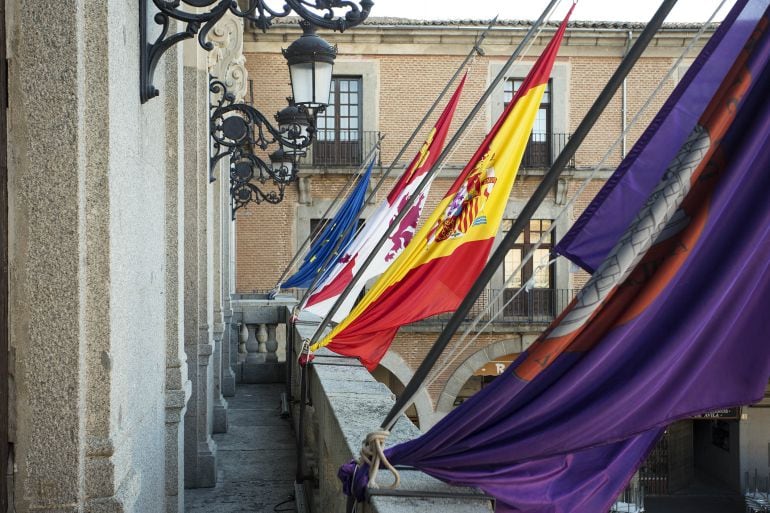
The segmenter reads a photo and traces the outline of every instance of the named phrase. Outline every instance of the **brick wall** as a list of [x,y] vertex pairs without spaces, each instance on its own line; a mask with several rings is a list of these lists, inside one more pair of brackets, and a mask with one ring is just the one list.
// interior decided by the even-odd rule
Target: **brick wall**
[[[461,61],[461,55],[361,55],[362,59],[379,61],[379,130],[386,135],[382,149],[382,163],[387,167]],[[286,199],[279,205],[251,206],[239,212],[237,222],[237,291],[242,292],[270,289],[296,250],[298,185],[294,184],[288,190]],[[559,58],[559,62],[568,63],[570,70],[569,93],[567,118],[570,132],[575,129],[620,61],[619,57],[572,56]],[[287,68],[283,57],[275,53],[246,54],[249,76],[254,82],[255,106],[263,112],[272,114],[282,106],[290,92]],[[618,92],[577,153],[576,164],[578,168],[591,168],[596,164],[621,132],[621,96]],[[628,79],[627,120],[631,119],[672,63],[672,58],[644,57]],[[488,81],[491,61],[503,62],[504,56],[476,57],[473,62],[467,83],[450,131],[450,138],[482,93]],[[483,108],[447,163],[456,168],[465,164],[483,138],[491,122],[488,108]],[[312,201],[332,200],[347,180],[347,175],[314,174],[311,181]],[[627,146],[629,150],[674,85],[670,80],[661,95],[629,135]],[[423,218],[431,212],[453,180],[445,177],[434,183]],[[526,200],[539,183],[539,177],[521,177],[513,191],[513,197]],[[593,182],[576,201],[572,215],[573,219],[584,209],[601,184]],[[423,140],[423,132],[402,157],[402,166],[411,159]],[[402,167],[398,167],[377,196],[378,201],[385,196]],[[570,180],[568,197],[572,197],[582,181],[581,176]],[[620,148],[613,153],[605,166],[614,167],[620,162]],[[573,275],[573,287],[581,286],[587,277],[583,272]],[[431,116],[428,126],[434,123],[439,114],[440,108]],[[349,55],[354,49],[344,48]]]

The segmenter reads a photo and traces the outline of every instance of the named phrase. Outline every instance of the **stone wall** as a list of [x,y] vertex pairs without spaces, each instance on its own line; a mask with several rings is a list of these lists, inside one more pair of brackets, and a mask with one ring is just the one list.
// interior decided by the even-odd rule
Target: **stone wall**
[[[358,456],[361,442],[369,432],[376,430],[396,399],[384,384],[379,383],[356,360],[325,356],[334,354],[323,349],[317,353],[313,364],[308,367],[309,403],[306,413],[305,437],[307,458],[305,489],[310,495],[311,510],[315,513],[338,511],[345,511],[346,497],[342,492],[341,483],[336,476],[339,466]],[[414,492],[415,497],[372,497],[370,502],[359,506],[361,511],[376,513],[394,513],[420,511],[437,508],[446,513],[461,513],[492,512],[491,503],[483,499],[433,499],[419,497],[421,491],[441,493],[480,493],[473,489],[449,486],[420,472],[414,471],[401,471],[402,483],[398,490]],[[393,445],[419,436],[420,432],[405,416],[396,423],[386,445]],[[312,335],[319,318],[302,316],[294,334],[295,352],[300,350],[301,341]],[[292,358],[293,393],[296,399],[300,397],[300,370]],[[386,486],[392,478],[383,471],[377,479],[381,486]],[[295,404],[293,415],[296,430],[301,429],[298,424],[299,410]]]
[[[15,462],[14,484],[15,511],[62,511],[134,512],[182,510],[182,420],[190,389],[184,350],[186,233],[197,233],[185,216],[190,191],[203,199],[203,209],[194,211],[210,227],[208,208],[206,95],[202,97],[201,117],[184,102],[189,83],[181,45],[164,55],[153,78],[162,95],[142,105],[139,98],[139,3],[86,0],[44,1],[32,7],[19,0],[11,0],[8,9],[10,86],[9,90],[10,304],[10,340],[15,358],[13,391]],[[204,328],[210,324],[212,279],[205,272],[213,259],[204,256],[195,279],[200,280]],[[211,239],[205,230],[199,252],[210,254]],[[199,167],[184,167],[191,153],[199,152]],[[205,59],[200,73],[204,89],[207,84]],[[198,172],[204,176],[205,187],[194,186]],[[190,54],[204,53],[193,45]]]

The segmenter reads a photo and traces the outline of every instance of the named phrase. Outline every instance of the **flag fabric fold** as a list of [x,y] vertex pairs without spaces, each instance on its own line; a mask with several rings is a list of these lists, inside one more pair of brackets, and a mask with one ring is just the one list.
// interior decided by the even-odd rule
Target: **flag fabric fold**
[[770,0],[738,0],[695,60],[656,116],[612,176],[605,183],[600,191],[554,248],[554,252],[561,254],[589,272],[593,272],[609,252],[657,183],[679,147],[685,140],[729,70],[727,63],[733,63],[769,4]]
[[572,9],[568,14],[520,87],[513,99],[425,224],[416,234],[407,248],[377,281],[351,313],[323,339],[311,347],[312,352],[324,346],[340,354],[357,357],[370,371],[376,367],[402,325],[455,309],[462,300],[486,262],[501,221],[542,97]]
[[284,289],[293,288],[308,288],[313,282],[317,274],[324,269],[328,270],[338,258],[332,252],[340,254],[355,236],[359,215],[363,207],[370,179],[375,157],[372,157],[367,169],[340,208],[332,219],[328,221],[311,246],[299,269],[280,286]]
[[[711,410],[754,403],[762,398],[770,376],[770,321],[765,300],[770,294],[770,158],[770,40],[766,13],[699,121],[626,231],[567,310],[495,381],[459,406],[421,437],[385,450],[391,465],[410,465],[449,483],[479,487],[497,498],[497,512],[548,513],[594,513],[607,510],[669,423]],[[367,470],[359,468],[353,483],[350,463],[340,471],[347,487],[360,497],[366,482]]]
[[[371,253],[390,225],[404,207],[423,178],[431,169],[442,149],[466,80],[467,74],[462,80],[420,149],[386,198],[368,220],[364,228],[349,245],[341,258],[308,299],[304,309],[321,317],[325,317]],[[429,183],[423,190],[399,225],[379,251],[335,314],[333,321],[339,322],[346,317],[367,281],[383,273],[410,242],[415,232],[425,201],[430,189]]]

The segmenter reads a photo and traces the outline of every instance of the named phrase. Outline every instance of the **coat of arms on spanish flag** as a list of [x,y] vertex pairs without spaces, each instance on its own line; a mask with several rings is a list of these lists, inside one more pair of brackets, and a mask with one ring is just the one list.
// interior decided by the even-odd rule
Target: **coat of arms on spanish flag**
[[570,15],[571,9],[506,109],[430,217],[403,252],[377,281],[351,313],[324,338],[310,348],[312,352],[324,346],[340,354],[357,357],[370,370],[375,369],[401,326],[434,315],[454,310],[462,300],[486,262],[497,232],[553,66]]

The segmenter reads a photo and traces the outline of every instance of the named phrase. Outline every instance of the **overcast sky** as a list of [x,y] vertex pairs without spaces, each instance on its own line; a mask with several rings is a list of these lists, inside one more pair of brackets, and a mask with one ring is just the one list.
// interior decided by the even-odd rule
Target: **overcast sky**
[[[376,0],[370,16],[402,17],[418,19],[489,19],[499,14],[501,19],[535,20],[549,2],[545,0],[472,0],[468,2],[460,0]],[[647,22],[661,3],[656,0],[579,0],[572,19],[578,20],[629,21]],[[679,0],[666,21],[673,22],[705,22],[722,0]],[[562,0],[554,16],[556,20],[565,14],[572,0]],[[715,21],[720,21],[733,4],[735,0],[726,0]]]

